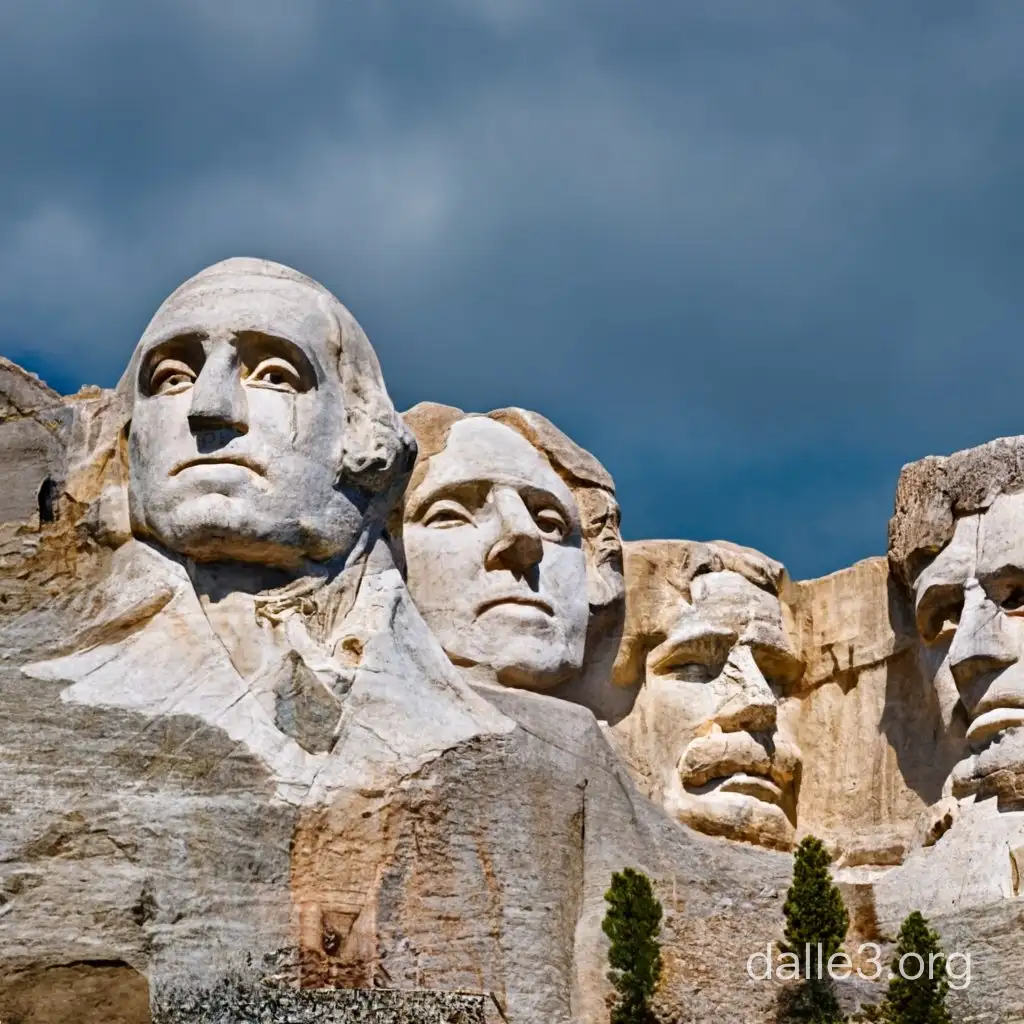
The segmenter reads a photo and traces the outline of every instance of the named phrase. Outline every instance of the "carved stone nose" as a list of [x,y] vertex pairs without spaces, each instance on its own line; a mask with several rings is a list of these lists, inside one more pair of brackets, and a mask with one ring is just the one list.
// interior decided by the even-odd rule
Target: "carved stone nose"
[[744,731],[755,732],[772,730],[776,724],[777,700],[770,686],[757,665],[749,648],[744,645],[734,647],[718,683],[728,688],[727,696],[714,715],[714,721],[725,731]]
[[510,489],[500,488],[494,491],[494,499],[501,524],[499,536],[488,552],[485,565],[487,569],[506,569],[520,574],[529,571],[543,559],[543,542],[532,516],[519,494]]
[[540,562],[543,555],[542,541],[539,536],[520,532],[510,534],[504,534],[492,545],[487,557],[487,569],[503,568],[522,573],[527,571]]
[[965,587],[963,610],[949,652],[949,665],[955,681],[960,688],[964,688],[982,675],[998,671],[1014,663],[1017,658],[1011,639],[1007,634],[1005,618],[998,607],[989,599],[977,580],[969,580]]
[[231,351],[214,351],[206,361],[193,387],[188,416],[190,430],[195,434],[214,431],[227,430],[242,434],[248,432],[248,409],[245,395]]

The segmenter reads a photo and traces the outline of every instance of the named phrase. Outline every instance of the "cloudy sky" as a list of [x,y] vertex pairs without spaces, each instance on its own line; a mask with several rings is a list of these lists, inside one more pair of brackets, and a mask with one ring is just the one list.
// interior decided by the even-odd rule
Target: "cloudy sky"
[[539,409],[602,459],[618,481],[626,537],[727,537],[782,558],[796,577],[819,575],[883,550],[895,479],[903,462],[1024,430],[1024,199],[1024,4],[805,0],[223,0],[8,0],[0,9],[0,349],[66,392],[86,383],[113,384],[150,315],[173,286],[206,264],[230,255],[267,255],[321,279],[351,308],[372,338],[400,408],[428,398],[478,410],[513,404]]

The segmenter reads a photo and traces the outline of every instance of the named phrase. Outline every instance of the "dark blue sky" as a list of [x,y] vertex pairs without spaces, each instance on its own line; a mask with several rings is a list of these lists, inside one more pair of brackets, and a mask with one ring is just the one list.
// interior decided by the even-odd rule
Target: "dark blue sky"
[[114,382],[151,313],[176,283],[225,255],[267,255],[324,281],[354,312],[373,340],[397,405],[432,399],[480,410],[513,403],[542,411],[603,460],[618,481],[627,537],[732,538],[782,559],[795,577],[819,575],[883,550],[896,475],[905,461],[1024,431],[1024,280],[1024,5],[1004,2],[765,0],[258,0],[8,0],[0,6],[0,349],[63,389]]

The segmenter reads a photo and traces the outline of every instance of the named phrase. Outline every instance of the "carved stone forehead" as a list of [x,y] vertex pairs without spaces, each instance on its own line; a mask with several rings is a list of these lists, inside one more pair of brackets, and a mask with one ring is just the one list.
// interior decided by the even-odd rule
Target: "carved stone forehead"
[[737,572],[726,570],[698,575],[692,580],[690,588],[692,604],[706,617],[712,618],[724,625],[728,624],[745,625],[754,617],[781,618],[779,598],[758,587]]
[[286,338],[299,346],[319,364],[323,372],[337,375],[341,346],[341,331],[338,317],[348,315],[346,310],[322,285],[290,268],[266,260],[248,259],[230,259],[206,269],[184,283],[164,301],[148,325],[135,351],[130,368],[134,368],[147,350],[160,342],[183,334],[225,331],[254,331]]
[[786,578],[784,566],[755,550],[723,542],[700,542],[684,540],[627,541],[623,546],[628,593],[627,610],[628,630],[636,635],[654,635],[664,630],[667,615],[670,619],[680,606],[693,604],[692,587],[696,580],[719,576],[726,571],[770,599],[779,592]]
[[739,573],[727,570],[696,576],[691,583],[691,597],[695,616],[713,626],[726,629],[736,633],[741,641],[746,640],[774,647],[784,653],[794,653],[785,632],[781,603],[778,598],[755,585]]
[[970,578],[985,579],[1009,568],[1024,568],[1024,492],[998,495],[984,512],[962,517],[956,521],[952,538],[913,583],[918,600],[932,586],[961,586]]
[[1002,438],[947,456],[931,456],[903,467],[898,481],[893,515],[889,524],[889,560],[896,574],[907,587],[913,588],[924,567],[954,540],[960,521],[981,514],[988,522],[988,512],[1002,496],[1014,496],[1024,490],[1024,436]]
[[1004,494],[997,497],[987,511],[980,516],[977,571],[980,579],[1009,567],[1024,567],[1024,491],[1011,494]]
[[538,488],[553,494],[571,511],[578,512],[572,493],[547,460],[529,441],[512,428],[483,416],[470,416],[455,423],[449,431],[444,449],[429,460],[425,476],[416,485],[411,504],[442,489],[476,481],[491,481],[518,487],[526,485]]

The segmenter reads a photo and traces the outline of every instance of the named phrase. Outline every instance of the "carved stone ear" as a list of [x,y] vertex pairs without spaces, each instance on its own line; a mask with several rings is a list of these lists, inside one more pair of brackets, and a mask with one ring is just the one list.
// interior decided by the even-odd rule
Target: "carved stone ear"
[[365,334],[344,308],[337,310],[341,329],[340,373],[344,390],[346,423],[344,451],[338,481],[355,487],[372,496],[374,502],[386,495],[389,500],[383,510],[385,516],[401,492],[415,462],[416,448],[415,440],[395,409],[386,390],[378,361]]

